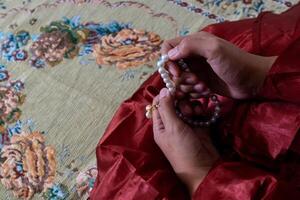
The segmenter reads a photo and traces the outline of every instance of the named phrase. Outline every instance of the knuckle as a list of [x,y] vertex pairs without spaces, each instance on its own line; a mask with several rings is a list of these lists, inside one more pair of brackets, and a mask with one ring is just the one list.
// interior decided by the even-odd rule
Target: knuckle
[[187,37],[183,39],[181,43],[181,47],[184,49],[188,48],[189,47],[191,42],[191,38],[189,37]]
[[192,39],[188,37],[186,38],[184,38],[180,44],[179,47],[179,52],[183,54],[188,54],[190,46],[191,46]]
[[222,48],[223,44],[222,46],[223,43],[221,39],[216,37],[212,38],[210,40],[211,47],[210,50],[212,55],[215,56],[221,54],[222,52],[223,46]]
[[165,104],[163,100],[160,100],[159,102],[158,111],[160,112],[164,112],[165,110]]
[[157,96],[156,95],[153,99],[153,104],[155,104],[159,102],[159,97]]
[[207,40],[209,40],[217,38],[216,36],[208,32],[204,31],[201,31],[197,33],[197,37],[200,38]]
[[170,40],[164,40],[162,44],[162,46],[168,46],[170,42]]
[[159,145],[160,145],[160,140],[159,133],[157,133],[153,132],[155,133],[153,137],[156,144]]
[[201,34],[199,35],[207,37],[213,36],[211,34],[205,31],[201,31],[197,34]]
[[162,43],[161,47],[161,51],[166,52],[170,49],[170,40],[166,40]]
[[197,29],[197,32],[202,32],[203,28],[201,27]]

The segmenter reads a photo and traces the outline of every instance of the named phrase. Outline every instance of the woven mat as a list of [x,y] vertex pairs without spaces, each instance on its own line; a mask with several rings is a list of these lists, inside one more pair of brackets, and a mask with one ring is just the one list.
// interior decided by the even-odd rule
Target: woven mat
[[270,10],[279,13],[296,4],[297,0],[223,0],[134,0],[128,1],[106,0],[0,0],[0,98],[0,148],[1,152],[0,179],[0,200],[13,199],[86,199],[91,188],[97,172],[96,168],[95,147],[119,104],[130,96],[155,70],[153,66],[159,54],[160,46],[163,40],[177,36],[189,34],[209,24],[257,16],[262,11]]

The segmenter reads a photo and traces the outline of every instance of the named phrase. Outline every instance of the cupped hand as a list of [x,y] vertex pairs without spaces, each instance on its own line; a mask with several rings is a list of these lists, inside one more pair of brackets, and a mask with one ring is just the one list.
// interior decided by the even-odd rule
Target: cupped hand
[[[196,98],[207,94],[208,88],[213,92],[225,96],[237,99],[243,99],[252,98],[261,87],[266,76],[276,57],[265,57],[252,54],[244,51],[231,43],[206,32],[198,32],[193,34],[168,40],[163,43],[161,53],[164,54],[168,54],[170,60],[167,64],[168,69],[177,85],[177,97],[180,98],[186,95]],[[185,72],[181,70],[176,61],[181,59],[184,59],[190,68],[190,72]]]
[[177,117],[175,111],[173,97],[166,88],[163,88],[158,96],[154,98],[153,104],[158,105],[158,108],[153,111],[153,127],[154,139],[155,141],[169,161],[178,177],[184,182],[192,195],[213,164],[218,159],[218,155],[210,140],[207,129],[193,129],[186,124]]

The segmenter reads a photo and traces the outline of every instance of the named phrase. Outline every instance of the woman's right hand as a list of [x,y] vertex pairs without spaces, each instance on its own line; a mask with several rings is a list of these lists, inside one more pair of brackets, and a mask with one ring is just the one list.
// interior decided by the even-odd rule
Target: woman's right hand
[[[180,37],[165,41],[162,46],[161,54],[168,54],[170,61],[166,64],[173,78],[177,85],[178,98],[187,94],[194,98],[198,98],[204,95],[208,92],[208,87],[213,92],[218,94],[236,99],[243,99],[252,98],[262,85],[269,70],[277,57],[264,57],[248,53],[240,49],[231,43],[206,32],[198,32],[184,37]],[[189,72],[185,72],[181,70],[175,61],[181,60],[182,58],[188,65],[191,71]]]
[[192,128],[183,122],[176,114],[173,105],[174,105],[174,101],[173,97],[166,88],[163,88],[158,96],[155,97],[153,101],[153,105],[158,105],[158,108],[153,110],[153,129],[154,139],[156,143],[160,148],[170,163],[178,177],[185,183],[191,195],[193,194],[212,166],[219,157],[217,152],[210,139],[208,128]]

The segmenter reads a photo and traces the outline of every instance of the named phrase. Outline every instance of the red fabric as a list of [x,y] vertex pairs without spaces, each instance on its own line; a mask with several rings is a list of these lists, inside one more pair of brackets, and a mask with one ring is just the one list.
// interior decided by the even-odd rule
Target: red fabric
[[[261,14],[257,19],[251,19],[235,22],[227,22],[207,27],[203,31],[208,31],[233,43],[247,51],[261,55],[269,56],[278,55],[277,59],[272,67],[256,100],[236,102],[231,111],[225,114],[213,134],[217,148],[220,150],[222,159],[217,162],[202,182],[193,196],[195,200],[215,200],[278,199],[300,199],[300,76],[300,4],[280,15],[265,13]],[[90,196],[91,200],[130,200],[146,200],[159,199],[182,200],[190,198],[185,188],[177,178],[167,160],[153,140],[152,121],[145,118],[145,106],[151,103],[153,98],[163,86],[160,76],[155,72],[140,88],[133,96],[122,104],[116,113],[99,143],[96,150],[99,173]]]

